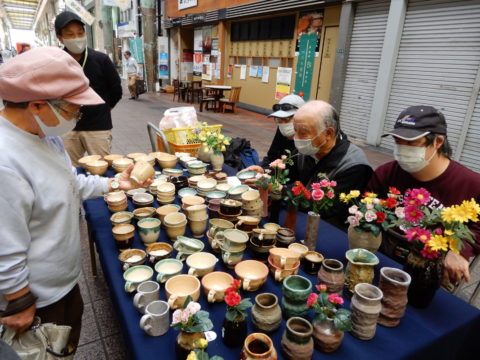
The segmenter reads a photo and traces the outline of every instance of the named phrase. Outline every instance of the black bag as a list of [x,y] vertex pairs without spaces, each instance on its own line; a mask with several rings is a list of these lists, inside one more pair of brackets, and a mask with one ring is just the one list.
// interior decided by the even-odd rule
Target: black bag
[[136,89],[137,95],[143,94],[146,93],[146,85],[144,80],[140,79],[136,79]]
[[255,156],[256,158],[256,164],[258,164],[258,155],[256,151],[251,148],[250,141],[243,138],[237,138],[239,137],[233,139],[227,149],[224,153],[224,162],[228,165],[237,170],[240,170],[255,163]]

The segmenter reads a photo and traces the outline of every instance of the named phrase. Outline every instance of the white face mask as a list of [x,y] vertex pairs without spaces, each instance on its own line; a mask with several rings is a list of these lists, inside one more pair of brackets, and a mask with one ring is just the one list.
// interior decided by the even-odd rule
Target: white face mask
[[401,145],[394,143],[394,157],[404,171],[411,173],[415,173],[421,170],[427,166],[435,154],[436,150],[429,159],[425,159],[426,149],[425,147],[420,147],[408,145]]
[[282,123],[278,124],[279,129],[282,135],[288,138],[292,138],[295,134],[294,126],[292,122],[288,122],[290,123]]
[[82,54],[85,50],[87,46],[87,39],[85,35],[84,37],[71,39],[65,39],[64,37],[63,41],[65,46],[71,53],[76,54]]
[[47,126],[41,119],[38,115],[34,114],[33,117],[34,117],[45,136],[61,136],[69,132],[75,128],[77,122],[76,119],[67,120],[60,114],[54,106],[47,102],[50,107],[58,120],[59,124],[55,126]]
[[316,154],[319,150],[320,146],[316,147],[312,145],[312,139],[294,139],[295,146],[299,153],[304,155],[308,155],[312,156]]

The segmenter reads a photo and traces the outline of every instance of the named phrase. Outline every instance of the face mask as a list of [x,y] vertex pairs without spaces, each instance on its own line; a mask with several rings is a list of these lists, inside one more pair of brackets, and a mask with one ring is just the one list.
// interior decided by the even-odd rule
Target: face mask
[[316,154],[319,150],[319,148],[324,144],[322,144],[318,147],[313,146],[312,143],[312,139],[294,139],[295,146],[299,153],[300,153],[304,155],[308,155],[312,156]]
[[75,119],[67,120],[58,112],[54,106],[47,102],[50,107],[58,120],[59,124],[55,126],[48,126],[43,122],[39,116],[35,114],[33,115],[38,124],[45,136],[61,136],[69,132],[74,129],[77,123]]
[[394,157],[404,171],[411,173],[415,173],[421,170],[427,166],[435,154],[436,150],[429,159],[425,159],[426,149],[425,147],[421,147],[406,145],[401,145],[395,144],[394,149]]
[[71,39],[63,39],[64,44],[65,46],[71,53],[76,54],[82,54],[85,50],[87,46],[87,39],[85,35],[84,37]]
[[292,122],[288,123],[284,123],[278,124],[279,129],[282,135],[288,138],[289,138],[293,137],[295,133],[294,126]]

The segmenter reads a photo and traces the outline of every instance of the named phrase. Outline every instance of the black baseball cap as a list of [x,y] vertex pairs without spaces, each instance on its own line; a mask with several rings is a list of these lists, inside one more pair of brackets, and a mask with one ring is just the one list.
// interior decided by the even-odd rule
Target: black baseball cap
[[447,125],[444,115],[438,110],[433,107],[420,105],[421,106],[412,106],[402,111],[395,122],[393,130],[382,135],[382,137],[390,135],[404,140],[411,141],[416,140],[431,133],[443,135],[447,135]]
[[64,11],[57,16],[54,23],[56,34],[60,34],[62,29],[67,26],[70,22],[74,21],[78,22],[83,26],[85,25],[84,24],[80,17],[74,13],[69,11]]

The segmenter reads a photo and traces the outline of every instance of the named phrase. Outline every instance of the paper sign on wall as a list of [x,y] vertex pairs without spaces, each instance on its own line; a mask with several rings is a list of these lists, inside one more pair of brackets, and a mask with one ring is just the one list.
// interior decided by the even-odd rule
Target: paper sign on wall
[[240,78],[241,80],[245,80],[246,78],[246,72],[247,70],[246,65],[241,65],[240,70]]
[[290,93],[290,88],[292,72],[292,68],[288,68],[278,67],[277,70],[276,89],[275,94],[275,98],[279,100]]
[[228,65],[227,72],[227,76],[228,78],[232,78],[233,74],[233,65],[229,64],[231,65]]
[[257,75],[258,70],[258,66],[250,66],[250,70],[249,75],[251,77],[256,77]]
[[263,71],[263,67],[262,66],[258,66],[257,75],[258,78],[262,78]]
[[269,81],[269,66],[263,66],[262,75],[262,82],[264,83],[268,83]]

